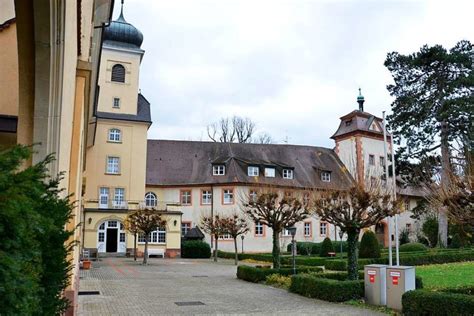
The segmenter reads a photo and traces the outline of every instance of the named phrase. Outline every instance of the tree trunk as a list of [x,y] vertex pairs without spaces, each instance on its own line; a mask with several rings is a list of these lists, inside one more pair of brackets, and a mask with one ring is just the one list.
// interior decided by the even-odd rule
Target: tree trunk
[[[451,167],[450,160],[450,155],[448,139],[448,133],[449,135],[448,127],[446,121],[441,121],[441,165],[442,169],[441,176],[441,187],[444,189],[448,188],[450,184]],[[448,224],[447,213],[446,207],[442,206],[439,210],[438,223],[438,247],[447,247]]]
[[147,265],[148,253],[148,234],[146,234],[145,237],[145,244],[144,253],[143,264],[146,265]]
[[134,236],[134,261],[138,260],[137,259],[137,253],[136,255],[137,251],[137,234],[135,231]]
[[216,235],[214,236],[215,242],[214,258],[214,262],[216,262],[219,260],[217,259],[218,255],[217,257],[218,251],[218,235]]
[[273,230],[273,248],[272,252],[273,262],[273,268],[275,269],[279,269],[280,267],[280,248],[279,233],[281,233],[276,231],[276,230]]
[[355,230],[351,231],[347,232],[348,237],[347,241],[348,245],[348,254],[347,252],[348,259],[348,263],[347,267],[348,277],[349,280],[357,280],[358,278],[358,267],[357,244],[359,233],[359,231]]
[[237,241],[237,237],[235,237],[234,240],[235,257],[235,265],[238,265],[238,252]]

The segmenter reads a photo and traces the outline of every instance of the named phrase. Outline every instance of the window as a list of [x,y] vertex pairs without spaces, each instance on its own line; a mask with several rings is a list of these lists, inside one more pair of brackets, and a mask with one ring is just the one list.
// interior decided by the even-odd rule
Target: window
[[181,231],[182,237],[186,235],[187,233],[191,228],[191,223],[189,222],[182,222],[181,225]]
[[370,165],[374,166],[375,164],[375,156],[370,154],[369,157],[369,165]]
[[264,236],[264,227],[262,223],[258,222],[256,223],[255,224],[255,236]]
[[99,232],[98,235],[98,242],[104,242],[105,240],[105,233],[103,232]]
[[108,226],[109,228],[113,228],[117,227],[117,221],[108,221]]
[[259,176],[259,168],[255,166],[249,166],[248,169],[248,176]]
[[225,165],[214,165],[213,168],[213,175],[225,175]]
[[105,222],[101,224],[99,228],[99,230],[104,230],[105,228]]
[[101,187],[99,190],[99,208],[108,208],[109,206],[109,188],[107,187]]
[[321,172],[321,181],[326,182],[330,182],[331,180],[331,172],[326,171],[322,171],[324,172]]
[[[150,244],[161,244],[166,243],[166,228],[164,227],[159,227],[161,228],[157,228],[157,230],[151,232],[148,239]],[[145,243],[145,235],[142,233],[138,235],[138,243]]]
[[286,237],[292,236],[291,235],[290,231],[286,228],[284,228],[283,232],[283,236]]
[[257,191],[253,190],[250,190],[249,195],[249,202],[256,202],[258,198],[258,196]]
[[202,190],[201,193],[201,204],[206,205],[210,205],[212,202],[212,192],[209,190]]
[[224,234],[220,236],[219,235],[219,239],[224,240],[229,240],[233,239],[231,235],[227,233]]
[[379,162],[381,167],[385,167],[385,160],[383,156],[380,156],[379,158]]
[[183,190],[180,192],[181,194],[180,200],[182,205],[191,205],[192,203],[191,190]]
[[120,98],[118,98],[114,97],[113,100],[113,108],[120,108]]
[[410,202],[408,199],[404,201],[404,205],[405,211],[409,211],[410,209]]
[[112,68],[111,81],[114,82],[119,82],[124,83],[125,81],[125,70],[124,66],[119,64],[115,64]]
[[[124,193],[125,189],[123,188],[115,188],[114,195],[114,208],[125,208],[125,200]],[[110,225],[111,221],[109,221],[109,227],[111,227]]]
[[110,129],[108,135],[108,141],[113,142],[121,142],[121,131],[119,129],[113,128],[114,129]]
[[119,242],[125,242],[125,233],[121,232],[119,238]]
[[234,202],[234,194],[233,189],[224,189],[223,192],[223,204],[233,204]]
[[293,170],[289,169],[283,169],[283,178],[286,179],[293,179]]
[[107,173],[110,174],[119,174],[119,166],[120,158],[118,157],[107,157]]
[[310,200],[309,193],[304,193],[303,196],[303,202],[304,206],[308,206]]
[[327,233],[327,223],[321,222],[320,225],[320,234],[321,236],[325,236]]
[[305,222],[304,225],[304,236],[307,237],[311,236],[311,222]]
[[275,177],[275,168],[265,168],[265,177]]
[[411,223],[407,223],[406,226],[406,230],[411,231]]
[[350,126],[352,123],[352,119],[348,120],[346,120],[345,123],[346,126]]
[[147,192],[145,195],[145,205],[148,207],[156,207],[157,205],[157,197],[155,193],[151,192]]

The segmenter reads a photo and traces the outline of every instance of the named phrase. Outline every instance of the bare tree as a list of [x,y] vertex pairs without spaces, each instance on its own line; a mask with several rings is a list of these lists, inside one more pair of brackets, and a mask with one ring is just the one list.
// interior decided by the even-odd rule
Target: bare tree
[[151,234],[154,231],[159,227],[165,226],[166,222],[162,218],[161,214],[154,210],[148,209],[141,209],[130,212],[127,216],[126,221],[126,227],[134,227],[139,234],[143,234],[145,239],[145,243],[143,263],[145,265],[147,264],[148,254],[148,245]]
[[205,232],[211,235],[211,236],[214,240],[215,247],[213,257],[214,255],[214,261],[217,262],[218,247],[218,243],[219,237],[226,233],[225,227],[223,225],[223,221],[220,215],[218,214],[217,214],[213,216],[207,215],[202,216],[201,221],[201,227],[204,231]]
[[238,263],[238,259],[237,238],[240,236],[246,234],[249,230],[249,226],[247,220],[243,217],[235,213],[234,214],[221,218],[222,222],[223,230],[232,237],[234,241],[235,259],[235,265],[239,264]]
[[137,234],[139,233],[138,228],[133,220],[133,218],[129,216],[128,215],[126,219],[124,222],[125,229],[132,234],[133,234],[134,238],[134,261],[138,260],[137,259]]
[[246,214],[255,222],[257,222],[267,226],[272,229],[273,234],[272,238],[273,244],[272,254],[273,258],[273,265],[276,269],[280,268],[280,244],[279,235],[286,227],[290,227],[310,216],[307,210],[299,199],[289,196],[281,195],[276,191],[270,188],[259,192],[256,201],[250,201],[244,205]]
[[346,191],[336,190],[326,191],[314,196],[313,207],[314,212],[321,220],[326,221],[340,228],[343,232],[347,233],[348,239],[348,278],[354,280],[358,278],[357,259],[357,243],[359,235],[362,229],[375,225],[385,218],[394,215],[400,211],[402,203],[400,199],[393,201],[390,194],[383,189],[380,185],[363,185],[359,183]]
[[222,118],[217,122],[211,124],[207,126],[207,130],[208,136],[212,141],[217,142],[229,142],[248,143],[252,141],[252,137],[254,134],[256,125],[248,118],[243,118],[238,116],[234,116],[231,118]]
[[274,143],[274,141],[272,137],[267,133],[260,133],[256,138],[254,141],[254,143],[265,144],[270,144]]

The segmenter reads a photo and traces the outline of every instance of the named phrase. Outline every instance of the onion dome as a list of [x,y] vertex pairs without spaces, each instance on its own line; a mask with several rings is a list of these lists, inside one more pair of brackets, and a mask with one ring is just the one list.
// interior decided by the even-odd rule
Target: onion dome
[[139,48],[143,41],[143,34],[135,27],[124,19],[123,12],[123,1],[120,15],[118,19],[111,22],[109,26],[105,28],[103,37],[104,41],[112,41],[117,42],[134,45]]

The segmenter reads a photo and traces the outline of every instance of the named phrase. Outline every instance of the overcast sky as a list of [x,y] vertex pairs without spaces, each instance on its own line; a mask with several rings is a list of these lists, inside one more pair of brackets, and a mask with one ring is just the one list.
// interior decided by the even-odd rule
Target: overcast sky
[[[461,39],[474,40],[474,1],[435,1],[394,1],[376,0],[372,1],[260,0],[125,0],[124,18],[141,30],[144,35],[143,48],[146,52],[141,65],[140,86],[143,94],[151,102],[153,124],[149,131],[149,138],[160,139],[207,140],[206,125],[223,117],[238,115],[251,118],[257,125],[259,132],[268,132],[278,144],[287,139],[289,143],[333,147],[330,137],[338,127],[339,117],[357,108],[356,98],[360,86],[365,97],[365,111],[381,116],[383,110],[390,110],[391,98],[385,87],[391,82],[391,76],[383,64],[388,52],[395,51],[406,54],[417,51],[424,44],[452,47]],[[120,1],[116,0],[114,20],[120,12]]]

